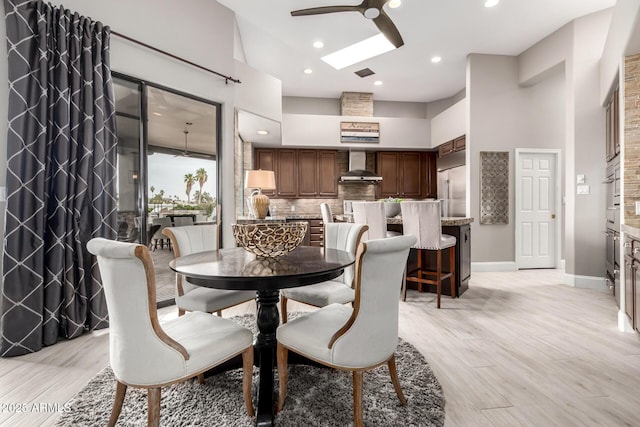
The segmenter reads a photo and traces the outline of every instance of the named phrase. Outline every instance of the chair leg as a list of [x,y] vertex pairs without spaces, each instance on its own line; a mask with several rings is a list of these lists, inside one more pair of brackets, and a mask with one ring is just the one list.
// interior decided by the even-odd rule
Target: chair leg
[[178,309],[178,316],[183,316],[185,314],[185,310],[181,309]]
[[148,421],[147,423],[148,427],[159,427],[160,413],[161,390],[160,386],[155,388],[148,388]]
[[441,279],[442,271],[442,257],[441,250],[437,250],[437,279],[436,277],[437,285],[436,283],[437,289],[437,308],[440,309],[441,307],[441,287],[442,277]]
[[355,427],[363,427],[363,409],[362,405],[363,395],[363,370],[354,370],[353,373],[353,401],[354,419],[354,423]]
[[116,380],[116,395],[115,393],[114,403],[109,421],[108,422],[108,427],[113,427],[115,426],[121,412],[122,407],[127,389],[127,385],[120,382]]
[[280,412],[283,407],[286,395],[287,381],[288,357],[288,349],[281,345],[278,341],[277,346],[277,365],[279,384],[279,397],[276,412]]
[[[422,271],[422,264],[423,250],[421,249],[417,249],[417,276],[420,280],[421,279],[423,278]],[[422,282],[418,282],[418,292],[421,293],[423,292],[422,286]]]
[[451,294],[452,298],[456,298],[456,293],[455,272],[455,246],[451,246],[449,250],[450,262],[451,275],[450,278]]
[[216,313],[218,317],[222,317],[222,310],[217,310]]
[[254,412],[251,395],[252,381],[253,370],[254,354],[254,350],[253,345],[246,350],[242,353],[243,365],[243,395],[248,414],[248,415],[252,417],[254,416]]
[[282,324],[288,323],[287,322],[288,318],[287,309],[287,304],[288,298],[281,296],[281,312]]
[[204,384],[205,380],[204,382],[204,374],[199,374],[197,377],[198,381],[200,385]]
[[401,290],[401,298],[403,302],[406,301],[407,285],[408,287],[407,278],[407,267],[405,263],[405,269],[403,273],[402,283]]
[[387,363],[392,382],[397,395],[401,403],[404,407],[406,404],[406,399],[403,394],[399,381],[397,374],[395,359],[395,353],[388,361]]

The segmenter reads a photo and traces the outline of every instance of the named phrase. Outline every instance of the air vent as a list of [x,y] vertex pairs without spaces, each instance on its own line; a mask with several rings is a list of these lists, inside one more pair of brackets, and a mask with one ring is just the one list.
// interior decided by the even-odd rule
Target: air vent
[[366,68],[355,72],[355,74],[362,78],[375,74],[376,73],[371,70],[372,69]]

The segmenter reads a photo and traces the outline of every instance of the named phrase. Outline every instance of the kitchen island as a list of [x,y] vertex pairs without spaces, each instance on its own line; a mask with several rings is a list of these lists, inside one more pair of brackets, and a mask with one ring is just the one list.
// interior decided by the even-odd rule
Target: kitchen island
[[[455,270],[456,294],[457,298],[462,295],[468,288],[471,270],[470,251],[471,240],[470,231],[470,225],[475,219],[468,217],[441,217],[442,233],[456,237]],[[387,218],[387,229],[392,231],[402,232],[402,218],[399,216],[391,218]],[[436,261],[436,251],[429,251],[427,257],[427,268],[435,269]],[[409,256],[408,263],[408,269],[413,269],[416,264],[416,251],[412,250]],[[353,215],[335,215],[335,220],[345,222],[353,222]],[[444,271],[450,271],[449,259],[447,256],[442,259]],[[443,285],[441,291],[442,295],[450,296],[450,286]],[[423,289],[427,289],[429,292],[436,293],[436,285],[423,285]],[[416,284],[409,283],[408,289],[416,289]]]

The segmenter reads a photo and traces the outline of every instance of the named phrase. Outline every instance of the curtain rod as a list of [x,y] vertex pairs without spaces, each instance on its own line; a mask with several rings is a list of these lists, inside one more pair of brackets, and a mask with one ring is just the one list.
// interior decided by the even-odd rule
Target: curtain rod
[[225,84],[228,84],[229,80],[235,83],[241,83],[241,81],[230,76],[226,76],[214,70],[205,67],[170,53],[147,44],[122,34],[111,30],[111,34],[119,37],[154,51],[165,55],[200,69],[216,75],[225,79]]

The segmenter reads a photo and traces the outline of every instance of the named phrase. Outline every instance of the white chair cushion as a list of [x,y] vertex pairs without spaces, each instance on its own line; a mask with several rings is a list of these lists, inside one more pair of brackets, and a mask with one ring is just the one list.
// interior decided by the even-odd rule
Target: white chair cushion
[[255,291],[241,291],[217,289],[202,287],[195,287],[181,296],[175,295],[176,306],[187,311],[202,311],[208,313],[213,312],[245,302],[253,299],[257,296]]
[[294,351],[311,357],[323,362],[334,364],[332,356],[333,350],[328,348],[328,344],[335,333],[347,322],[351,315],[353,310],[349,305],[333,304],[289,321],[285,324],[279,326],[276,332],[277,340]]
[[442,236],[441,234],[440,247],[441,249],[445,249],[456,245],[456,237],[454,236],[443,234]]
[[353,301],[355,297],[355,290],[341,281],[330,280],[319,284],[286,289],[282,290],[281,293],[284,297],[319,307],[323,307],[334,303],[345,304]]
[[[252,344],[253,338],[251,331],[227,319],[201,312],[191,312],[161,324],[163,330],[172,338],[183,346],[189,354],[189,359],[180,363],[165,364],[162,360],[151,357],[147,358],[144,364],[140,364],[134,369],[127,369],[127,366],[121,366],[121,379],[131,385],[151,385],[167,383],[180,378],[186,378],[207,368],[218,364],[228,358],[230,354],[238,353]],[[120,349],[124,351],[138,352],[138,349]]]

